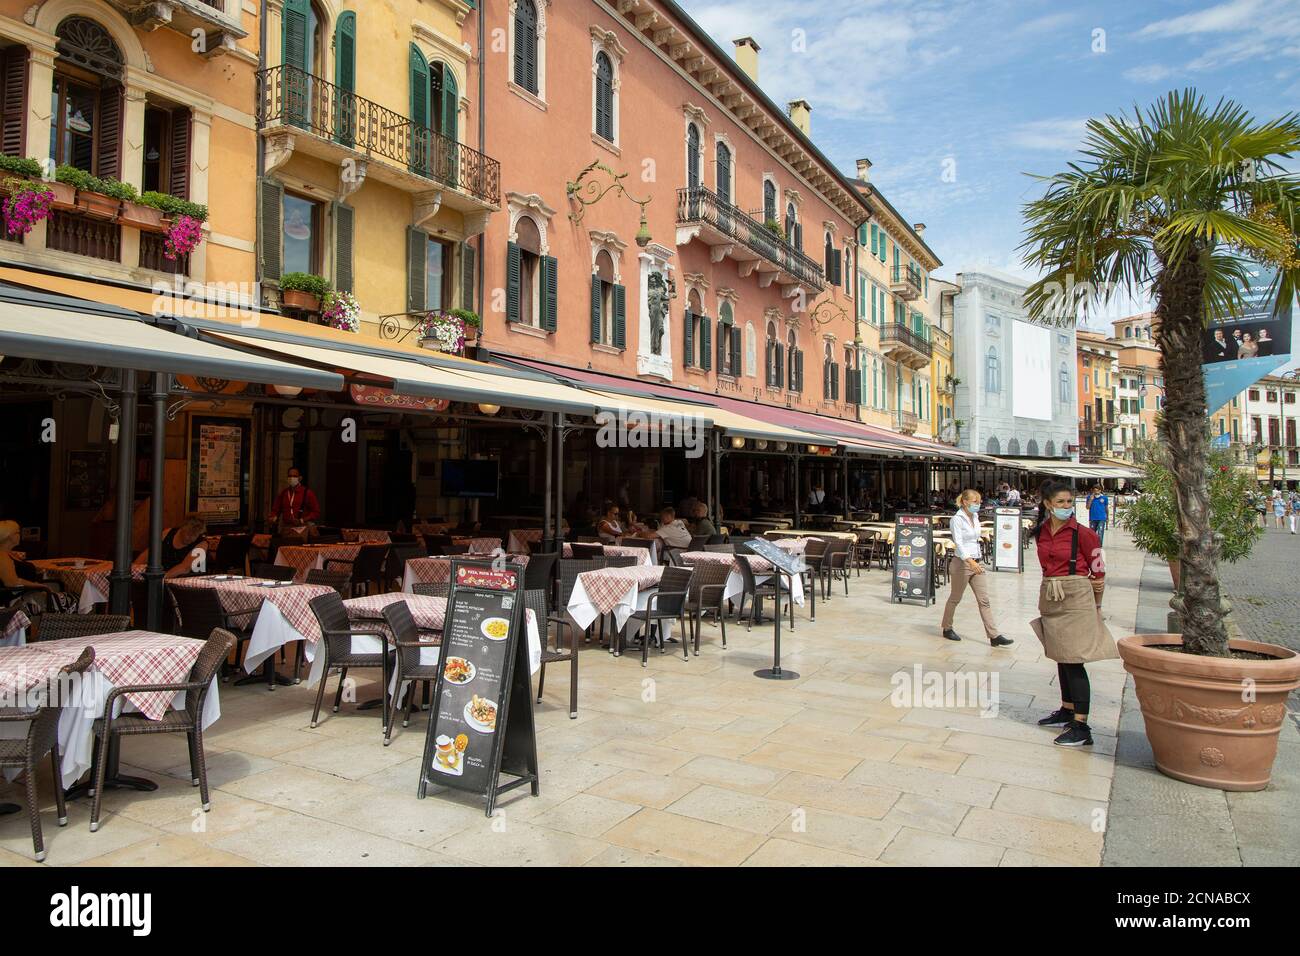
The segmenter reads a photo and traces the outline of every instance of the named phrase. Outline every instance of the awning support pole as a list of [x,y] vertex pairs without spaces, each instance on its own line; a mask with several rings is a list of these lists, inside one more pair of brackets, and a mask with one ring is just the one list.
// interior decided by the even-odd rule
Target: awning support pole
[[849,459],[848,452],[845,450],[843,460],[843,485],[841,493],[844,519],[848,521],[850,514],[849,470]]
[[549,552],[553,550],[556,538],[555,531],[552,521],[555,512],[553,498],[553,481],[555,460],[554,456],[555,434],[555,413],[547,413],[547,427],[544,446],[546,458],[545,471],[545,487],[543,507],[543,540],[541,550]]
[[715,435],[712,429],[706,440],[706,503],[709,516],[715,522],[715,527],[720,524],[716,504],[714,483],[715,479],[715,454],[714,449]]
[[170,392],[170,375],[160,372],[154,372],[152,393],[153,421],[148,559],[145,577],[147,584],[146,630],[161,631],[164,597],[164,576],[167,569],[162,566],[163,500],[165,461],[165,442],[167,403]]
[[793,471],[794,475],[793,486],[793,512],[794,518],[793,523],[795,529],[799,529],[801,525],[800,504],[801,492],[800,469],[800,455],[796,453],[793,457]]
[[123,369],[117,446],[118,458],[114,567],[110,575],[109,613],[122,615],[129,613],[132,554],[135,460],[135,442],[137,427],[137,372],[133,369]]
[[555,496],[556,518],[555,552],[562,555],[564,501],[563,480],[563,469],[565,434],[565,416],[562,412],[557,414],[556,425],[557,425],[555,447]]

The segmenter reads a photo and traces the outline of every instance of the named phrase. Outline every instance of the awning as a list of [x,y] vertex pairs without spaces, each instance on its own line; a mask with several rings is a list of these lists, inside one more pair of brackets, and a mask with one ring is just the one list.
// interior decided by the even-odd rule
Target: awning
[[343,387],[343,378],[335,373],[259,355],[190,337],[151,323],[127,309],[12,287],[0,287],[0,354],[39,360],[167,373],[215,377],[271,385],[282,385],[337,390]]
[[1143,472],[1135,467],[1106,464],[1086,464],[1063,459],[998,458],[1000,464],[1032,472],[1079,479],[1137,479],[1143,477]]

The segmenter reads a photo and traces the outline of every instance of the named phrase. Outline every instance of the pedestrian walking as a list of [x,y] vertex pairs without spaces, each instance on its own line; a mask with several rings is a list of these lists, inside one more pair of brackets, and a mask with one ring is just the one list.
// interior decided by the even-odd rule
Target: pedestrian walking
[[1275,525],[1280,531],[1284,525],[1284,519],[1287,509],[1287,505],[1282,495],[1280,488],[1275,488],[1273,493],[1272,502],[1272,506],[1275,519]]
[[1104,545],[1104,535],[1108,524],[1109,512],[1109,497],[1105,495],[1100,486],[1094,486],[1088,497],[1086,502],[1089,515],[1089,526],[1097,535],[1100,542]]
[[1292,491],[1290,496],[1288,517],[1289,529],[1290,534],[1296,535],[1297,518],[1300,517],[1300,492]]
[[955,612],[968,586],[974,595],[987,638],[993,647],[1010,646],[1014,641],[1000,634],[994,619],[987,591],[985,571],[980,561],[981,542],[979,512],[982,500],[979,492],[967,488],[958,498],[958,510],[949,523],[955,551],[949,560],[950,594],[945,606],[941,623],[942,637],[954,641],[961,640],[953,628]]
[[1030,622],[1049,659],[1057,662],[1062,705],[1056,712],[1038,721],[1039,726],[1065,728],[1054,741],[1057,745],[1073,747],[1093,745],[1088,719],[1090,703],[1090,683],[1085,667],[1086,663],[1118,657],[1116,645],[1100,614],[1105,574],[1100,540],[1091,529],[1080,527],[1075,517],[1072,491],[1064,484],[1049,481],[1043,488],[1043,508],[1033,533],[1043,575],[1039,598],[1040,617]]

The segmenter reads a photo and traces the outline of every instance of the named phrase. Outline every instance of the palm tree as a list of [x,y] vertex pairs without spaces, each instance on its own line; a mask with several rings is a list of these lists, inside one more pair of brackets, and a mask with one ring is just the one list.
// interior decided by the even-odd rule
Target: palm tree
[[1046,184],[1044,196],[1025,205],[1025,258],[1043,277],[1027,290],[1024,301],[1032,319],[1063,325],[1124,289],[1154,296],[1157,318],[1152,331],[1162,356],[1166,398],[1159,435],[1168,446],[1174,476],[1181,548],[1184,643],[1191,654],[1228,655],[1218,576],[1219,545],[1212,529],[1207,477],[1208,425],[1202,366],[1202,336],[1206,321],[1241,312],[1247,265],[1252,261],[1276,268],[1277,311],[1287,309],[1300,286],[1300,179],[1281,164],[1300,151],[1300,117],[1293,113],[1263,124],[1234,102],[1221,100],[1211,109],[1196,91],[1171,92],[1144,111],[1088,121],[1081,159],[1053,177],[1036,177]]

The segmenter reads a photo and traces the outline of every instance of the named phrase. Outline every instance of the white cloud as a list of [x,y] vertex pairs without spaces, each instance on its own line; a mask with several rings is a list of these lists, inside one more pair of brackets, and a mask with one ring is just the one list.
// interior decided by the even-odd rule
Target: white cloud
[[1131,68],[1123,72],[1124,78],[1131,81],[1143,83],[1158,83],[1176,74],[1178,70],[1162,64],[1150,64]]
[[1162,38],[1210,33],[1235,32],[1259,29],[1262,24],[1258,18],[1261,11],[1261,0],[1231,0],[1227,2],[1176,17],[1155,21],[1148,24],[1139,31],[1138,36]]
[[1015,145],[1025,149],[1043,151],[1072,152],[1078,148],[1084,138],[1086,119],[1070,119],[1060,118],[1025,122],[1014,128],[1008,134],[1010,141]]

